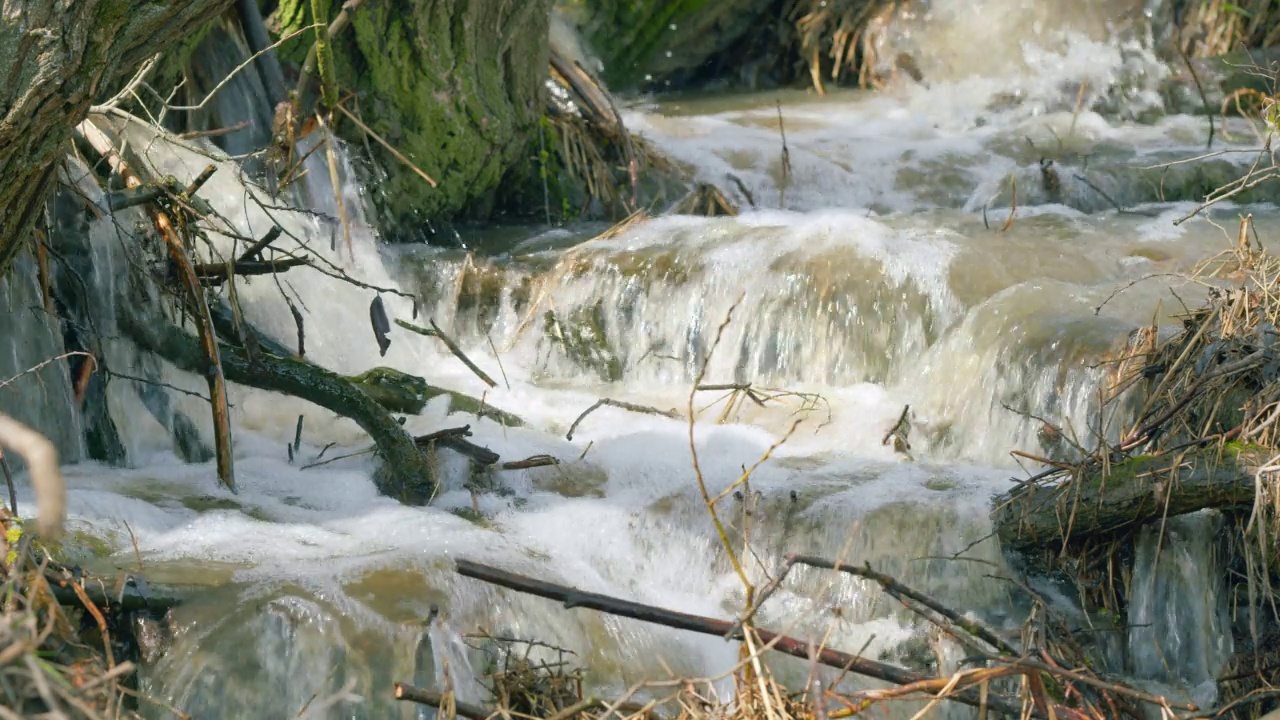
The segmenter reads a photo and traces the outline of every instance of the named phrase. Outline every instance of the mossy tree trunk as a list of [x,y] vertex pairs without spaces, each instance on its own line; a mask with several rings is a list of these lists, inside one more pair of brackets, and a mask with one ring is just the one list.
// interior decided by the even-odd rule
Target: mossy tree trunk
[[[615,89],[649,88],[663,89],[669,82],[678,86],[694,75],[714,56],[724,51],[753,29],[770,22],[782,22],[781,4],[774,0],[558,0],[558,5],[580,28],[588,43],[604,65],[603,76]],[[754,59],[746,57],[736,59],[742,65]]]
[[[492,196],[506,172],[518,163],[535,162],[530,153],[544,109],[549,56],[548,22],[551,0],[381,0],[361,4],[352,14],[351,26],[335,37],[332,46],[340,89],[359,92],[358,100],[348,100],[343,107],[361,115],[364,123],[440,184],[434,188],[339,114],[334,120],[344,138],[369,148],[388,175],[372,192],[390,235],[411,236],[429,219],[450,219]],[[312,0],[281,0],[271,23],[280,36],[311,24]],[[283,60],[298,66],[315,38],[307,32],[280,48]],[[344,4],[331,1],[329,23]],[[313,98],[318,76],[311,77]]]
[[7,0],[0,15],[0,275],[6,272],[27,238],[53,184],[55,163],[66,150],[71,128],[85,117],[91,104],[134,72],[147,58],[170,47],[227,7],[231,0]]

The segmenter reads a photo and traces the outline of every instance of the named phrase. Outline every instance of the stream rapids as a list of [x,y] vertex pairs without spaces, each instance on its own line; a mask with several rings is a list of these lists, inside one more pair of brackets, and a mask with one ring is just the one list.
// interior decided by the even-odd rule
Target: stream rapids
[[[634,102],[624,114],[628,127],[745,207],[737,218],[655,218],[607,239],[593,239],[601,227],[521,228],[461,237],[471,250],[383,246],[360,211],[361,186],[348,179],[344,189],[355,228],[352,251],[332,249],[334,201],[323,165],[309,173],[310,212],[266,213],[247,204],[233,169],[219,170],[201,194],[248,236],[279,222],[356,278],[422,298],[418,324],[434,319],[499,385],[488,389],[433,339],[396,329],[386,356],[380,356],[367,319],[372,292],[299,268],[285,278],[307,320],[307,357],[344,374],[384,364],[470,394],[529,421],[519,429],[454,411],[439,397],[406,424],[415,435],[469,423],[476,441],[510,460],[548,453],[562,464],[473,478],[462,456],[440,452],[441,491],[428,508],[405,507],[376,493],[368,454],[303,468],[367,446],[356,425],[294,399],[232,386],[238,495],[218,488],[213,461],[188,465],[129,380],[114,378],[107,393],[130,459],[123,469],[87,461],[66,373],[52,366],[0,388],[0,406],[55,438],[66,463],[71,526],[109,543],[87,566],[111,573],[135,567],[134,540],[149,581],[190,587],[191,599],[173,612],[171,644],[142,671],[142,690],[199,718],[294,717],[310,698],[348,689],[345,699],[316,717],[417,717],[390,697],[395,680],[439,688],[447,674],[463,700],[484,701],[473,633],[536,639],[571,649],[602,697],[644,679],[717,675],[735,664],[736,645],[527,597],[456,577],[451,561],[464,558],[592,591],[721,619],[738,614],[743,593],[697,494],[685,422],[606,407],[593,412],[567,441],[568,426],[600,397],[683,411],[703,363],[707,382],[785,389],[775,404],[726,407],[723,393],[697,393],[696,452],[712,494],[731,483],[799,420],[797,431],[751,477],[749,494],[722,505],[737,543],[749,537],[757,581],[792,551],[865,562],[999,627],[1016,628],[1026,608],[994,574],[1011,572],[989,534],[989,500],[1023,472],[1010,450],[1040,454],[1038,415],[1084,430],[1098,425],[1097,390],[1107,382],[1106,358],[1131,330],[1198,304],[1204,290],[1174,275],[1226,247],[1240,213],[1252,213],[1265,242],[1278,217],[1273,205],[1221,205],[1177,225],[1196,204],[1162,201],[1135,169],[1202,153],[1208,127],[1203,116],[1073,113],[1077,87],[1126,88],[1125,108],[1158,108],[1152,82],[1168,70],[1088,12],[1080,27],[999,47],[1013,61],[1004,75],[964,54],[972,72],[887,92],[686,97]],[[1179,520],[1131,602],[1132,635],[1112,641],[1116,670],[1204,702],[1212,699],[1213,677],[1232,649],[1202,516]],[[960,658],[869,583],[818,571],[798,571],[757,617],[762,626],[896,663],[932,658],[944,672]],[[33,261],[25,257],[0,289],[1,329],[15,340],[0,357],[0,378],[61,353],[60,336],[41,314]],[[114,322],[116,271],[126,259],[117,224],[104,217],[91,228],[94,277],[106,326]],[[294,322],[275,285],[253,280],[238,290],[249,319],[284,343],[293,344]],[[184,183],[200,172],[207,159],[159,142],[152,159]],[[900,41],[938,49],[925,67],[947,68],[946,31],[927,23]],[[913,418],[910,459],[881,441],[908,404]],[[173,389],[168,400],[211,438],[207,403]],[[198,395],[203,380],[156,363],[152,378]],[[111,366],[132,369],[139,360],[126,342],[107,347]],[[410,301],[383,293],[391,317],[412,320]],[[1061,188],[1045,190],[1040,158],[1054,157]],[[805,663],[775,660],[783,679],[804,678]],[[1045,3],[987,1],[992,14],[1008,4],[1050,13]],[[294,462],[286,452],[300,415],[306,419]],[[1042,588],[1069,610],[1075,602],[1063,587]],[[783,177],[778,102],[791,163]],[[1253,141],[1246,126],[1230,126],[1240,148]],[[732,307],[734,312],[713,355],[711,342]],[[919,706],[891,704],[889,711],[907,718]],[[1175,593],[1196,600],[1167,613]],[[554,323],[580,340],[557,343]],[[1020,195],[1011,223],[1010,176]]]

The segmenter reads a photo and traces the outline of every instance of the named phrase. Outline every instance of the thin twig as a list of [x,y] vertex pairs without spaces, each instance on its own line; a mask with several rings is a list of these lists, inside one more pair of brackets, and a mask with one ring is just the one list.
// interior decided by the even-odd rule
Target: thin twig
[[680,419],[679,414],[674,410],[664,411],[654,407],[640,405],[606,398],[598,401],[581,413],[571,425],[566,435],[567,440],[572,441],[575,430],[585,417],[601,407],[608,406],[639,413],[662,416],[674,419]]
[[443,342],[451,353],[465,365],[486,384],[492,388],[498,384],[486,373],[475,364],[447,334],[443,332],[433,320],[428,320],[431,326],[430,330],[396,319],[395,323],[404,328],[425,336],[437,338]]

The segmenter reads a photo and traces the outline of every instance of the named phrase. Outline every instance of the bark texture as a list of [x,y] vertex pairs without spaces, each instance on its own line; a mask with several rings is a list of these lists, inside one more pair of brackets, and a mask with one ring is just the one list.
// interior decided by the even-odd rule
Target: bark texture
[[[667,81],[679,85],[717,54],[723,52],[754,28],[771,22],[782,23],[780,4],[773,0],[558,0],[559,8],[576,23],[603,65],[603,76],[616,90],[643,87],[663,88]],[[738,64],[744,64],[754,58],[738,57]]]
[[1266,458],[1253,450],[1228,446],[1222,453],[1215,449],[1177,456],[1167,455],[1134,458],[1112,467],[1105,479],[1099,473],[1052,487],[1025,484],[997,500],[993,520],[1003,549],[1026,552],[1046,547],[1059,547],[1071,541],[1095,540],[1138,528],[1143,524],[1204,509],[1248,508],[1253,503],[1256,489],[1253,469]]
[[0,0],[0,275],[7,271],[26,239],[53,183],[55,163],[64,151],[72,127],[85,117],[91,103],[117,86],[121,79],[132,74],[148,57],[166,49],[226,8],[232,0]]
[[[351,25],[333,38],[332,49],[342,96],[348,90],[359,92],[358,100],[347,100],[343,106],[360,117],[374,131],[440,184],[436,189],[349,122],[334,117],[341,136],[361,147],[367,146],[388,177],[378,182],[372,195],[392,236],[416,232],[427,219],[450,218],[490,196],[510,167],[522,162],[533,162],[528,149],[536,144],[538,123],[544,111],[549,49],[548,26],[551,0],[380,0],[361,4],[351,14]],[[312,23],[310,0],[281,0],[271,23],[281,36]],[[310,32],[280,48],[285,61],[299,66],[315,38]],[[332,2],[329,13],[336,16],[342,3]],[[313,75],[312,90],[318,88],[318,73]]]

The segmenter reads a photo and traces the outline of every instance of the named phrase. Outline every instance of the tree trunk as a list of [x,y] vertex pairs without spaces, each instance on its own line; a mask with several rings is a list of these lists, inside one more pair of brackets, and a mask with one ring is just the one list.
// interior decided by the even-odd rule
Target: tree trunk
[[[780,4],[773,0],[718,0],[711,2],[696,0],[587,0],[583,2],[559,2],[566,16],[578,25],[590,46],[589,51],[598,55],[603,66],[603,76],[616,89],[662,89],[673,82],[678,86],[705,66],[716,55],[725,51],[750,31],[771,22],[781,24]],[[738,57],[739,67],[758,59]]]
[[56,162],[65,151],[71,128],[85,118],[90,104],[133,73],[147,58],[169,47],[229,5],[231,0],[77,0],[68,3],[51,0],[4,0],[0,15],[0,274],[6,273],[41,211],[53,181]]
[[[490,196],[508,170],[518,164],[535,162],[538,124],[544,110],[549,57],[548,23],[551,0],[380,0],[360,4],[351,11],[351,24],[331,42],[341,94],[355,90],[359,97],[345,101],[343,106],[439,184],[433,187],[339,112],[334,119],[341,135],[361,148],[367,145],[386,176],[372,193],[390,236],[410,237],[422,234],[425,219],[448,219]],[[311,0],[282,0],[271,21],[280,36],[311,24]],[[280,47],[281,58],[298,66],[316,38],[309,31]],[[331,1],[329,23],[345,4]],[[311,74],[311,89],[318,87],[319,70]]]

